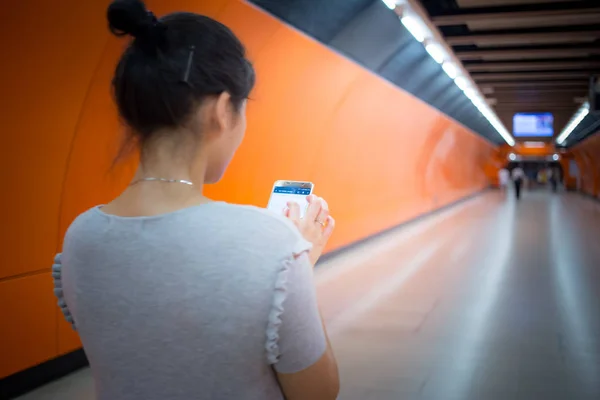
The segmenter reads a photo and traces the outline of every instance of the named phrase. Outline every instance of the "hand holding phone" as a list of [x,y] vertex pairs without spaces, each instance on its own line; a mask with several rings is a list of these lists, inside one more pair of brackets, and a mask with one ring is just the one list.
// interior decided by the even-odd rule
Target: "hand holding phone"
[[314,245],[309,254],[309,258],[314,266],[324,250],[327,243],[335,227],[335,220],[329,214],[329,208],[326,201],[314,195],[307,196],[308,207],[304,218],[302,218],[300,213],[301,207],[296,203],[290,201],[286,215],[297,227],[305,239]]
[[329,208],[326,201],[312,194],[314,187],[313,183],[309,182],[289,181],[276,181],[273,187],[269,203],[267,208],[275,213],[282,214],[291,220],[296,226],[305,239],[314,245],[309,255],[311,261],[314,266],[322,253],[335,227],[335,221],[329,214]]
[[296,202],[300,207],[301,217],[303,217],[308,206],[307,197],[312,194],[314,187],[313,183],[309,182],[293,181],[284,181],[280,180],[275,182],[267,208],[268,209],[281,215],[286,211],[288,202]]

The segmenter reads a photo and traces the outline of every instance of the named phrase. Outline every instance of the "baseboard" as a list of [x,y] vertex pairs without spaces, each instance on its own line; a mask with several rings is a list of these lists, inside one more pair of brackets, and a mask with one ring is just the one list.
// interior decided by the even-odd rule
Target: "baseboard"
[[600,201],[600,198],[589,193],[580,190],[576,192],[578,193],[582,196],[589,199],[596,201]]
[[48,383],[56,380],[88,365],[88,361],[84,351],[81,349],[61,356],[7,377],[0,380],[0,399],[5,400],[13,399]]
[[426,218],[458,205],[475,197],[479,196],[488,191],[493,189],[491,186],[484,189],[441,207],[436,209],[419,215],[397,225],[374,234],[332,251],[325,254],[320,258],[316,266],[340,255],[348,251],[392,232],[396,230],[418,222]]

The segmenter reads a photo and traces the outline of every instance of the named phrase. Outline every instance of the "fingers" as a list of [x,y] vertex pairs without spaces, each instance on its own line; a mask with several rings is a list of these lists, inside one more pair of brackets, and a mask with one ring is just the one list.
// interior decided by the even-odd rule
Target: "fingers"
[[319,197],[312,195],[311,195],[306,198],[309,204],[309,205],[307,209],[306,216],[306,220],[311,221],[316,221],[318,216],[321,211],[323,202],[322,201]]
[[329,208],[327,202],[323,199],[321,199],[322,205],[321,211],[320,211],[315,220],[320,224],[324,226],[327,221],[328,215],[329,217]]
[[335,226],[335,219],[329,215],[327,218],[325,227],[323,231],[323,238],[327,241],[332,234],[334,230]]
[[287,205],[288,208],[287,213],[287,217],[293,221],[297,221],[300,220],[301,216],[301,212],[300,207],[297,203],[293,202],[289,202]]

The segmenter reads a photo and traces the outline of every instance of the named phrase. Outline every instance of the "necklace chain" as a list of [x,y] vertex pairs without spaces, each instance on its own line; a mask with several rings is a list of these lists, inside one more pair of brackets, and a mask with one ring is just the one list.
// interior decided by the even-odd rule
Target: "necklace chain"
[[149,177],[145,178],[141,178],[131,183],[129,186],[133,186],[141,182],[147,181],[152,182],[156,182],[156,181],[160,182],[175,183],[187,184],[185,185],[193,186],[193,182],[189,181],[190,180],[171,179],[155,177]]

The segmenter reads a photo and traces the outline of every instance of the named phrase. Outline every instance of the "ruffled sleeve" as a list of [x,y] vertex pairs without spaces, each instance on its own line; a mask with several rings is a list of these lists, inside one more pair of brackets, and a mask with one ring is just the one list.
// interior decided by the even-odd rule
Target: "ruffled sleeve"
[[326,348],[326,341],[316,299],[316,294],[313,276],[313,268],[308,257],[308,251],[313,245],[301,239],[296,245],[290,257],[283,261],[276,277],[272,304],[267,327],[266,355],[268,363],[274,366],[277,371],[284,373],[293,373],[312,365],[322,355]]
[[66,321],[70,323],[74,330],[76,330],[75,322],[67,306],[66,302],[64,298],[62,280],[62,268],[61,257],[63,255],[59,253],[55,256],[54,263],[52,267],[52,274],[54,282],[54,293],[58,300],[58,304],[66,320]]
[[282,322],[281,317],[284,311],[283,306],[286,296],[287,279],[290,267],[292,263],[292,257],[291,257],[282,263],[281,268],[278,273],[275,284],[272,305],[268,320],[266,350],[268,364],[274,364],[277,362],[280,355],[280,351],[278,346],[279,336],[279,328]]

